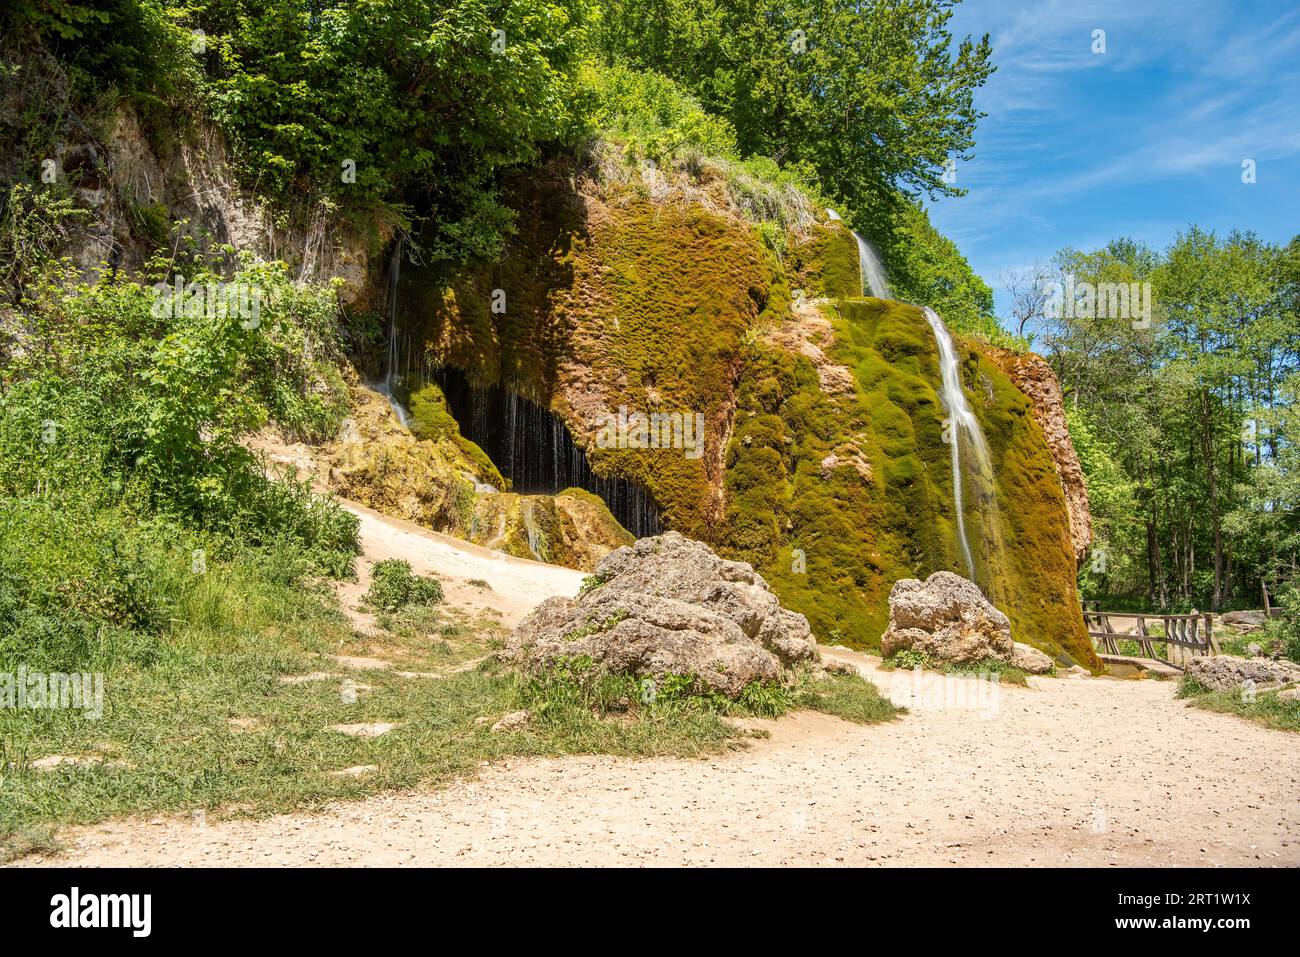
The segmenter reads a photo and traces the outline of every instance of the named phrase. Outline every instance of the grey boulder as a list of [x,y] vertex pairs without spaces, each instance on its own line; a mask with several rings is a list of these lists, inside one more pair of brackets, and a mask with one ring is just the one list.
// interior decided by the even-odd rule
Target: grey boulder
[[804,616],[782,608],[765,581],[746,563],[723,560],[707,546],[673,531],[616,550],[599,562],[594,575],[600,584],[574,599],[548,598],[518,625],[508,644],[506,655],[522,668],[535,669],[567,659],[587,656],[601,670],[647,678],[671,674],[693,676],[711,689],[733,698],[753,680],[776,680],[783,667],[817,660],[816,645]]
[[1229,690],[1250,681],[1258,688],[1283,685],[1300,682],[1300,666],[1288,661],[1263,658],[1244,658],[1227,655],[1193,657],[1186,667],[1186,674],[1211,690]]

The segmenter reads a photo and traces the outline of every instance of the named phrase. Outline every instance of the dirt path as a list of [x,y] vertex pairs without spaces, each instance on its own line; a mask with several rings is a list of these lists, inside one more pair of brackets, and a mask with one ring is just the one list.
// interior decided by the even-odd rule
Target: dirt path
[[[353,502],[337,498],[341,505],[359,517],[362,557],[358,562],[358,581],[340,584],[338,590],[345,608],[354,609],[369,586],[369,570],[376,561],[395,558],[406,559],[417,574],[434,574],[442,582],[447,603],[468,613],[489,613],[510,628],[546,597],[576,594],[586,573],[581,571],[514,557],[446,535],[432,532],[412,523],[386,516]],[[361,627],[372,627],[368,621],[357,621]]]
[[[999,688],[995,709],[920,708],[892,724],[863,727],[807,712],[764,724],[773,734],[743,751],[704,760],[631,760],[602,757],[512,761],[485,768],[477,778],[437,792],[381,796],[314,815],[286,815],[258,821],[224,821],[197,830],[189,819],[118,822],[64,833],[70,852],[48,862],[81,865],[676,865],[863,865],[1300,865],[1300,739],[1227,716],[1192,710],[1174,699],[1172,682],[1034,678],[1031,689]],[[879,673],[865,656],[831,652],[858,664],[899,700],[910,694],[912,676]],[[926,675],[922,695],[943,691],[938,675]]]
[[[990,687],[929,674],[915,687],[913,675],[879,672],[874,658],[830,648],[824,654],[854,664],[911,713],[889,724],[863,727],[811,712],[759,724],[772,734],[743,750],[704,760],[634,760],[605,757],[512,760],[483,768],[478,776],[439,791],[385,795],[308,814],[195,825],[188,817],[119,821],[62,832],[66,855],[22,859],[17,865],[610,865],[778,865],[1300,865],[1300,737],[1194,709],[1174,699],[1174,683],[1085,678],[1031,679],[1032,688]],[[362,581],[341,597],[353,612],[373,561],[396,556],[443,580],[449,603],[471,614],[494,613],[509,626],[547,595],[576,593],[582,573],[501,555],[347,503],[361,519]]]

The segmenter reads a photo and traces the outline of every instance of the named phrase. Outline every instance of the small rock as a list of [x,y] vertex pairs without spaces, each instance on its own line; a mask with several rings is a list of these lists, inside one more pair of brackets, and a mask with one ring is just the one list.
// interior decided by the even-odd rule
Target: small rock
[[92,766],[101,763],[103,759],[98,756],[79,756],[50,755],[30,762],[30,768],[37,770],[50,770],[62,765],[83,766]]
[[378,766],[374,765],[361,765],[328,772],[328,776],[344,778],[359,778],[376,770]]
[[1276,661],[1261,657],[1245,658],[1227,655],[1193,657],[1187,666],[1186,674],[1206,687],[1215,690],[1229,690],[1251,680],[1258,689],[1268,685],[1282,685],[1300,682],[1300,666],[1288,661]]
[[523,709],[504,716],[490,728],[493,733],[519,730],[527,726],[531,719],[531,711]]
[[374,738],[387,733],[396,727],[395,723],[374,722],[376,723],[360,723],[340,724],[331,726],[331,730],[348,735],[365,738]]
[[327,680],[339,677],[335,674],[320,672],[311,672],[306,674],[294,675],[280,675],[278,681],[283,684],[294,684],[314,681]]
[[1053,664],[1052,659],[1042,651],[1022,643],[1017,642],[1013,644],[1013,649],[1009,663],[1014,667],[1031,674],[1043,674],[1051,671]]

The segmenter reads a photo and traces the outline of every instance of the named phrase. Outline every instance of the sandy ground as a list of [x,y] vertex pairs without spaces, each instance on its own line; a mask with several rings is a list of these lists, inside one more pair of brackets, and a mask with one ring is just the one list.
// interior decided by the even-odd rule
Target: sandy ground
[[[944,685],[941,675],[925,675],[917,709],[893,723],[862,727],[810,712],[758,724],[772,733],[739,752],[702,760],[633,760],[597,757],[502,762],[442,791],[381,796],[312,815],[287,815],[256,821],[221,821],[199,829],[188,818],[117,822],[63,833],[68,854],[19,862],[99,866],[378,865],[1079,865],[1300,866],[1300,743],[1293,735],[1193,709],[1174,699],[1172,682],[1034,678],[1030,689],[1000,687],[995,698]],[[829,655],[857,663],[899,701],[914,697],[913,675],[876,672],[873,658],[833,651]]]
[[[942,676],[879,672],[877,658],[830,648],[824,655],[851,663],[911,712],[892,723],[863,727],[811,712],[753,724],[771,733],[742,750],[703,760],[633,760],[598,756],[503,761],[443,790],[386,795],[309,814],[195,824],[189,817],[117,821],[61,833],[67,852],[52,858],[26,857],[16,866],[471,865],[1300,865],[1300,737],[1194,709],[1174,699],[1175,683],[1078,677],[1031,680],[1032,688],[999,687]],[[509,626],[546,595],[576,593],[582,573],[500,555],[349,504],[362,521],[363,573],[375,559],[401,557],[444,580],[450,602],[472,612],[497,611]],[[474,578],[489,582],[490,591],[467,584]]]
[[[510,628],[545,598],[557,595],[575,596],[586,572],[510,556],[388,516],[347,500],[336,499],[344,507],[360,519],[359,537],[363,556],[357,561],[358,581],[341,584],[338,589],[344,608],[353,611],[369,587],[371,565],[380,560],[396,558],[406,559],[417,574],[434,574],[442,581],[446,603],[470,614],[489,614]],[[370,623],[363,616],[358,625],[366,628]],[[487,582],[487,589],[470,582]]]

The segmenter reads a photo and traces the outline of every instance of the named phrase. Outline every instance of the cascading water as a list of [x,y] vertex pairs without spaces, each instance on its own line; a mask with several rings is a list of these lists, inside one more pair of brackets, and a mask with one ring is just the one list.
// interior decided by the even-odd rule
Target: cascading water
[[889,288],[883,264],[876,249],[858,233],[852,232],[858,249],[864,296],[869,292],[872,296],[883,299],[893,298]]
[[[892,299],[883,263],[876,248],[855,231],[850,230],[858,249],[861,280],[861,295],[869,294],[877,298]],[[841,220],[835,210],[827,209],[828,215],[834,220]]]
[[948,415],[945,431],[950,449],[955,516],[960,546],[971,578],[975,580],[975,566],[965,527],[960,447],[963,434],[973,454],[977,470],[982,477],[990,472],[987,444],[980,425],[968,403],[962,387],[957,355],[950,334],[938,314],[930,307],[924,305],[922,309],[934,333],[939,353],[942,385],[940,395]]
[[624,478],[599,476],[589,465],[585,450],[576,442],[561,419],[544,406],[503,387],[473,385],[460,371],[445,367],[427,372],[425,376],[440,387],[464,437],[479,445],[519,494],[553,494],[570,487],[581,488],[600,496],[619,523],[638,538],[658,534],[663,530],[662,515],[647,489]]
[[375,389],[386,397],[402,425],[408,428],[409,422],[407,411],[397,399],[395,389],[401,380],[399,373],[400,346],[397,328],[398,299],[397,295],[402,255],[402,241],[399,237],[389,265],[389,321],[387,333],[387,350],[384,377]]
[[[939,352],[941,379],[940,397],[947,412],[945,433],[950,449],[955,516],[959,543],[970,578],[975,581],[975,565],[965,526],[961,448],[963,435],[973,456],[976,470],[981,479],[991,473],[986,439],[978,420],[969,405],[962,387],[957,355],[949,332],[939,315],[929,306],[921,306],[922,310],[933,332]],[[884,299],[892,298],[883,264],[876,249],[858,233],[851,231],[858,248],[863,295],[867,294]],[[827,209],[829,216],[837,221],[841,218],[834,211]]]

